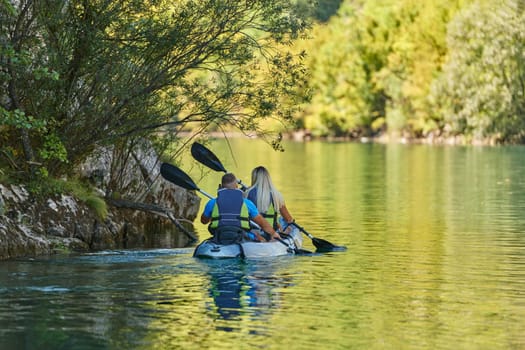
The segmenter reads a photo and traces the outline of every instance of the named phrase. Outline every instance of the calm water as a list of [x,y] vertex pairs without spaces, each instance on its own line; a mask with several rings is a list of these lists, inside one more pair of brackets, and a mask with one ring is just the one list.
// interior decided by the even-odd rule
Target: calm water
[[[337,143],[286,143],[286,153],[274,152],[262,142],[232,139],[229,150],[224,141],[218,141],[211,146],[227,168],[248,183],[252,167],[262,164],[269,168],[277,185],[285,195],[288,207],[299,223],[315,236],[349,247],[347,252],[246,261],[199,261],[191,257],[192,248],[162,250],[112,251],[78,256],[29,259],[0,262],[0,349],[254,349],[525,349],[525,147],[440,147],[393,145],[368,145]],[[206,192],[213,193],[220,178],[220,173],[201,174],[194,161],[187,159],[182,166]],[[197,225],[201,237],[207,237],[205,226]],[[314,249],[307,237],[305,249]]]

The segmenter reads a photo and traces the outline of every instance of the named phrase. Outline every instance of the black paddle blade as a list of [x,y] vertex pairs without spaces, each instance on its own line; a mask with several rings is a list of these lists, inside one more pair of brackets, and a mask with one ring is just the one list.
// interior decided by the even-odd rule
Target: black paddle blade
[[314,253],[308,250],[303,249],[299,248],[296,248],[294,252],[296,253],[294,254],[301,255],[313,255]]
[[197,186],[189,176],[177,167],[168,163],[162,163],[160,168],[160,172],[163,177],[167,180],[179,186],[189,190],[199,190],[198,186]]
[[296,227],[302,232],[308,236],[312,241],[313,245],[317,248],[316,252],[325,252],[340,251],[344,251],[348,249],[344,246],[338,246],[331,243],[323,239],[320,239],[313,236],[309,233],[302,227],[296,223],[295,224],[295,220],[291,225],[295,226]]
[[213,170],[222,172],[227,173],[226,169],[224,167],[218,158],[211,151],[201,144],[194,142],[191,147],[191,153],[194,158],[201,163],[205,165]]
[[325,240],[317,238],[312,238],[312,242],[315,247],[317,248],[316,252],[328,252],[341,251],[345,251],[347,250],[346,246],[338,246],[331,243]]

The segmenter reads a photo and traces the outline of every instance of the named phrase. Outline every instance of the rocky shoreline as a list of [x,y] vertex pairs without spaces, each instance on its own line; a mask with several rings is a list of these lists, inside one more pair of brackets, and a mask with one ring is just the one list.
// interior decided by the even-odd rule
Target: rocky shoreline
[[[121,165],[117,150],[111,149],[101,150],[79,170],[84,178],[91,178],[96,174],[98,179],[95,188],[107,205],[107,214],[103,218],[88,204],[68,194],[63,194],[41,198],[34,197],[23,185],[0,184],[0,260],[5,259],[52,254],[59,252],[84,252],[114,249],[153,248],[172,248],[189,246],[197,240],[193,223],[199,211],[200,199],[196,194],[169,183],[159,176],[159,161],[152,149],[144,145],[131,151],[133,157],[126,157],[127,161]],[[118,176],[113,175],[111,169],[118,169]],[[118,188],[119,192],[115,193],[113,188]]]
[[[0,260],[21,257],[44,255],[60,252],[84,252],[110,249],[161,248],[183,247],[193,243],[194,239],[188,233],[194,232],[193,222],[199,207],[199,198],[182,189],[173,191],[173,201],[171,206],[164,202],[165,207],[149,205],[150,210],[141,210],[110,206],[107,217],[103,220],[86,204],[68,195],[62,195],[44,200],[34,201],[24,187],[12,185],[0,185]],[[164,213],[156,208],[167,209]],[[180,226],[175,225],[173,220],[177,220]]]

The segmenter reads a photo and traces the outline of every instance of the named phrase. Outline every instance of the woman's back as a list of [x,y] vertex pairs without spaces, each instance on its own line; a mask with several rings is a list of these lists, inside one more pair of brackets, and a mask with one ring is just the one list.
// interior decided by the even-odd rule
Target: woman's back
[[252,171],[252,181],[251,186],[247,191],[247,198],[256,204],[259,211],[267,213],[272,203],[275,211],[279,211],[284,204],[284,200],[280,192],[275,187],[266,168],[259,166]]

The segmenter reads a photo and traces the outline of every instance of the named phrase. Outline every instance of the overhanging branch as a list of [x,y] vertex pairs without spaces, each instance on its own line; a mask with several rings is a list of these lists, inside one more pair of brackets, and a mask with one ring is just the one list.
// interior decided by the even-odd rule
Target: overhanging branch
[[120,208],[131,209],[143,211],[151,213],[167,218],[182,232],[190,239],[192,243],[198,241],[197,237],[194,233],[189,231],[180,223],[181,219],[175,218],[169,209],[158,205],[146,203],[129,201],[130,200],[116,199],[106,199],[107,203],[115,207]]

